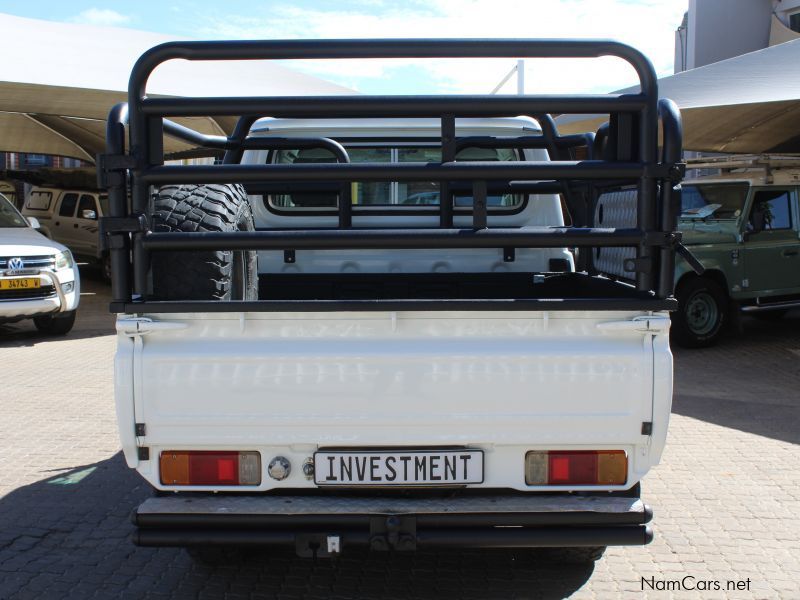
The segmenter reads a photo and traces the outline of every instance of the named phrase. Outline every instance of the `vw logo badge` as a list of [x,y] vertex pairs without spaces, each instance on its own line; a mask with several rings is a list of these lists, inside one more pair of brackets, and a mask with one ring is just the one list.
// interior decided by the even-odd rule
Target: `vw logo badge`
[[10,258],[8,262],[8,268],[11,270],[22,270],[24,267],[24,263],[23,258],[17,257],[15,258]]

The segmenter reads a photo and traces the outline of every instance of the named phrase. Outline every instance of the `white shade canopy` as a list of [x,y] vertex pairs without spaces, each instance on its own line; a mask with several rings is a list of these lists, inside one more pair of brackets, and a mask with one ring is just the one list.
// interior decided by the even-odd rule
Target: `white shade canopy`
[[[684,148],[688,150],[728,153],[800,153],[800,40],[794,40],[744,55],[659,79],[659,96],[674,100],[681,110],[684,126]],[[607,115],[562,115],[556,119],[561,133],[579,133],[594,130],[607,119]],[[632,87],[619,92],[637,92],[639,87]]]
[[[58,23],[0,14],[0,52],[6,58],[0,67],[0,151],[51,154],[78,158],[92,162],[96,153],[104,150],[105,120],[112,106],[127,99],[126,91],[131,70],[138,57],[149,48],[172,39],[164,35],[122,28]],[[287,68],[269,61],[192,62],[177,60],[166,63],[155,70],[148,84],[148,96],[211,96],[226,95],[249,96],[318,95],[351,94],[352,90]],[[177,119],[183,124],[207,134],[224,135],[231,132],[236,121],[234,117]],[[185,143],[165,137],[165,152],[172,153],[191,149]]]

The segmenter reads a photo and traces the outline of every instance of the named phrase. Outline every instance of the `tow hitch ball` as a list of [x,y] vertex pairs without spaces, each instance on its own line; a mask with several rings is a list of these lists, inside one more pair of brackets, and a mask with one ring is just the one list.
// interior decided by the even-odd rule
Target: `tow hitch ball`
[[412,517],[401,517],[394,515],[386,517],[374,517],[370,519],[370,548],[375,551],[386,551],[390,550],[409,551],[416,549],[416,520]]
[[[368,542],[370,549],[374,551],[412,551],[416,549],[416,522],[414,517],[402,517],[394,515],[371,517],[369,524],[370,528],[368,538],[364,539],[364,534],[354,534],[351,541]],[[347,534],[329,533],[303,533],[295,536],[295,547],[297,556],[311,558],[322,558],[338,556],[342,552],[345,539],[351,539]]]

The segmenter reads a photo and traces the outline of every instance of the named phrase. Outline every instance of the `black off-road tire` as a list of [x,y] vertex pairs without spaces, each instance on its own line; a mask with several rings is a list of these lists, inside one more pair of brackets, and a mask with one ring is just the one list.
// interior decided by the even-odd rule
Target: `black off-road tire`
[[66,335],[73,328],[76,316],[76,310],[33,318],[35,327],[41,332],[50,335]]
[[694,277],[681,283],[678,287],[676,295],[679,303],[679,309],[672,314],[672,340],[680,346],[687,348],[700,348],[714,345],[719,339],[724,329],[728,307],[728,298],[724,289],[713,280],[703,277]]
[[[253,251],[187,251],[153,252],[152,265],[153,298],[160,300],[258,300],[257,252]],[[155,196],[152,223],[154,232],[229,232],[254,230],[253,217],[245,190],[241,185],[210,184],[206,185],[173,185],[162,187]]]

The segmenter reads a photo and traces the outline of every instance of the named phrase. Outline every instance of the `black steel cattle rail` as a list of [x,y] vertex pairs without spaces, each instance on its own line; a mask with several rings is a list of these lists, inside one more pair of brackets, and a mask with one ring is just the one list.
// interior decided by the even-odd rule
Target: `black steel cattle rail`
[[[681,131],[678,109],[666,100],[659,103],[655,73],[648,59],[629,46],[606,40],[318,40],[183,42],[162,44],[146,52],[135,65],[129,83],[129,102],[111,110],[107,128],[107,153],[98,158],[99,179],[109,188],[110,214],[100,226],[111,255],[113,310],[127,312],[191,309],[229,310],[233,303],[146,301],[150,251],[211,249],[456,248],[498,248],[635,246],[635,291],[629,299],[609,298],[536,299],[512,299],[520,306],[550,310],[568,306],[626,307],[657,310],[672,307],[674,251],[680,240],[675,231],[675,206],[679,198]],[[151,98],[146,95],[146,84],[155,67],[174,58],[193,61],[317,59],[535,57],[592,58],[611,55],[627,61],[637,73],[641,91],[636,94],[535,96],[378,96]],[[179,183],[241,183],[277,189],[323,184],[340,191],[337,230],[265,231],[230,233],[154,233],[149,230],[151,186]],[[251,126],[262,116],[294,118],[421,117],[441,119],[441,163],[350,164],[345,148],[328,138],[281,139],[249,135]],[[625,179],[638,184],[637,227],[623,230],[596,229],[588,225],[549,229],[487,227],[487,190],[559,190],[568,197],[575,183]],[[436,181],[440,183],[439,228],[365,230],[354,228],[348,182],[368,180],[399,181]],[[508,138],[457,138],[455,118],[519,116],[535,116],[542,125],[543,134]],[[590,134],[559,137],[549,113],[609,113],[611,128],[603,129],[603,140],[613,137],[618,153],[610,158],[591,155],[604,144]],[[291,147],[321,147],[332,151],[338,163],[293,165],[238,165],[244,150]],[[521,161],[509,164],[454,161],[458,150],[469,145],[483,147],[547,148],[554,162]],[[174,137],[225,154],[222,166],[164,166],[163,135]],[[231,136],[207,136],[171,121],[169,117],[239,115],[237,126]],[[454,228],[453,191],[471,189],[473,195],[472,228]],[[286,302],[247,302],[247,310],[286,310]],[[564,160],[578,146],[585,147],[589,160]],[[473,309],[494,306],[498,301],[465,301]],[[320,310],[340,310],[336,302],[319,302]],[[663,154],[658,154],[659,116],[663,135]],[[128,125],[129,148],[126,153],[124,125]]]

